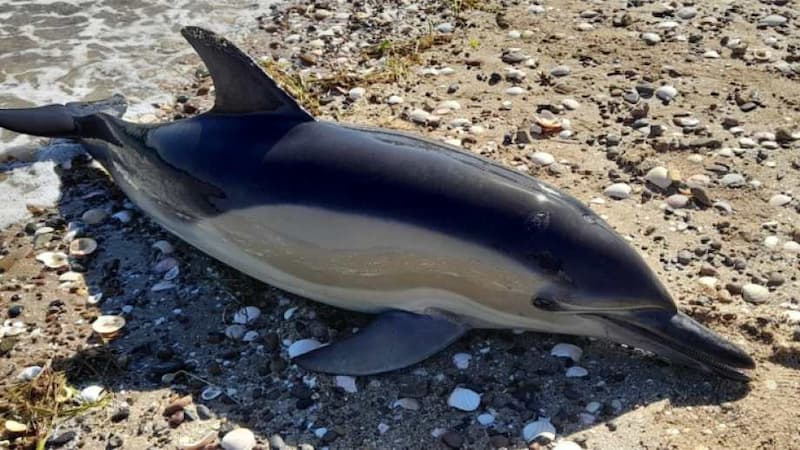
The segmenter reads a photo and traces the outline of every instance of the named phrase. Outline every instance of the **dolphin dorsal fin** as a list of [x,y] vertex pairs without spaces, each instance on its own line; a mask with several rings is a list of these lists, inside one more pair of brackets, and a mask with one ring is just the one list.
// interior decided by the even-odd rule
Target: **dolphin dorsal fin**
[[216,95],[215,104],[211,112],[221,114],[243,114],[261,112],[279,112],[302,121],[314,121],[313,117],[307,112],[249,57],[229,41],[210,31],[197,27],[184,27],[180,32],[198,53],[208,69],[215,85]]

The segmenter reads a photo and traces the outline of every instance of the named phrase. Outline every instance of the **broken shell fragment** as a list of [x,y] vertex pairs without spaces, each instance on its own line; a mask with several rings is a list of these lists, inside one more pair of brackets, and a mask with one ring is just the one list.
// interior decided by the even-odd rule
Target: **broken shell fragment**
[[160,240],[154,243],[153,243],[151,247],[156,250],[160,252],[161,254],[166,255],[173,253],[174,249],[172,245],[168,242],[164,240]]
[[92,324],[93,331],[105,340],[113,339],[117,337],[126,324],[126,321],[124,317],[116,315],[101,315]]
[[80,257],[87,256],[93,253],[98,247],[97,243],[94,239],[90,238],[79,238],[71,241],[69,247],[70,255]]
[[157,273],[165,273],[178,265],[178,261],[174,258],[168,257],[163,259],[162,259],[153,267],[153,271]]
[[49,252],[44,252],[36,256],[36,259],[44,264],[48,268],[56,269],[68,266],[68,256],[62,252],[55,252],[47,251]]
[[287,351],[290,359],[291,359],[321,347],[322,344],[318,341],[314,339],[303,339],[295,342],[290,345]]
[[245,325],[252,323],[260,317],[261,313],[260,309],[254,306],[250,306],[239,309],[234,315],[233,318],[233,323]]
[[28,429],[27,425],[23,423],[13,420],[5,420],[5,431],[9,434],[18,434],[25,433]]
[[560,343],[555,345],[552,349],[550,355],[558,357],[564,357],[568,358],[577,363],[580,359],[582,355],[582,349],[579,347],[572,344],[564,343]]
[[96,385],[90,385],[80,391],[78,398],[81,402],[88,403],[95,403],[102,399],[105,394],[105,390],[102,386]]
[[523,428],[523,437],[527,443],[540,437],[550,440],[555,439],[556,430],[548,418],[540,418],[536,421],[528,424]]
[[452,392],[448,399],[448,405],[454,408],[464,411],[473,411],[477,409],[480,404],[480,395],[477,393],[469,389],[457,387]]
[[200,394],[201,398],[205,401],[210,401],[215,399],[223,393],[222,389],[216,386],[208,386]]

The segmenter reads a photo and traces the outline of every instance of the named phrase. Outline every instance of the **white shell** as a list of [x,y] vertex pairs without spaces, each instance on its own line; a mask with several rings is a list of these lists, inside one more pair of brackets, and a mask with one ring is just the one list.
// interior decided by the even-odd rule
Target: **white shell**
[[555,439],[556,429],[550,422],[548,418],[540,418],[536,421],[528,424],[523,428],[522,434],[526,442],[529,442],[539,437],[543,437],[549,440]]
[[170,254],[174,251],[173,246],[168,242],[164,240],[160,240],[152,244],[151,248],[158,250],[161,254],[165,255]]
[[303,339],[293,342],[289,347],[287,351],[290,359],[301,355],[311,351],[322,346],[320,342],[315,339]]
[[225,334],[228,338],[236,340],[241,340],[247,331],[244,326],[237,324],[228,326],[225,330]]
[[571,378],[577,378],[584,377],[588,375],[588,371],[584,368],[579,366],[572,366],[567,369],[566,373],[566,377]]
[[581,446],[574,442],[565,440],[559,440],[555,445],[552,450],[584,450]]
[[466,369],[469,367],[472,356],[466,353],[458,353],[453,356],[453,361],[458,369]]
[[244,325],[249,324],[255,321],[260,317],[261,313],[260,309],[254,306],[248,306],[237,310],[233,317],[233,322],[238,324],[242,324]]
[[207,387],[202,391],[200,395],[203,400],[208,401],[215,399],[220,396],[224,392],[221,388],[212,385]]
[[339,375],[334,377],[334,382],[337,387],[342,388],[345,392],[352,393],[357,393],[358,391],[355,378],[351,376],[343,376]]
[[95,305],[100,303],[102,300],[103,296],[102,292],[94,294],[88,296],[87,299],[87,304],[91,305]]
[[112,219],[113,218],[124,224],[128,223],[131,221],[132,217],[132,213],[128,210],[122,210],[112,215]]
[[97,248],[97,243],[94,239],[90,238],[79,238],[71,241],[69,247],[70,255],[79,256],[77,257],[87,256],[93,253]]
[[115,336],[126,325],[126,321],[124,317],[116,315],[100,315],[92,324],[93,331],[102,337],[106,337],[106,338]]
[[620,200],[629,198],[631,194],[632,190],[631,186],[625,183],[616,183],[609,186],[604,190],[604,194],[609,197]]
[[68,264],[68,257],[65,253],[61,252],[54,252],[48,251],[40,254],[36,256],[36,259],[41,262],[47,267],[57,269],[57,268],[66,267]]
[[474,411],[480,406],[480,395],[469,389],[457,387],[453,390],[448,399],[448,405],[454,408],[464,411]]
[[86,403],[93,403],[97,402],[102,399],[105,394],[105,390],[102,386],[96,385],[90,385],[80,391],[79,400]]
[[171,281],[175,279],[179,276],[180,272],[180,269],[178,265],[176,265],[170,269],[164,274],[163,279],[167,281]]
[[38,376],[42,372],[42,367],[38,366],[30,366],[25,368],[18,374],[17,378],[24,381],[28,381],[32,380]]
[[168,257],[164,258],[157,262],[153,268],[153,271],[157,273],[164,273],[170,271],[174,267],[178,266],[178,261],[174,258]]
[[558,343],[552,348],[550,353],[552,356],[569,358],[577,363],[581,358],[583,352],[581,348],[575,345],[566,343]]
[[645,176],[645,180],[657,186],[662,189],[667,189],[673,182],[671,177],[667,168],[662,166],[658,166],[651,169]]
[[253,432],[245,428],[237,428],[227,433],[223,438],[220,445],[225,450],[252,450],[256,445],[256,440]]
[[395,408],[399,407],[403,409],[408,410],[416,411],[420,409],[420,405],[418,401],[414,399],[410,398],[401,398],[396,400],[392,404],[392,408]]

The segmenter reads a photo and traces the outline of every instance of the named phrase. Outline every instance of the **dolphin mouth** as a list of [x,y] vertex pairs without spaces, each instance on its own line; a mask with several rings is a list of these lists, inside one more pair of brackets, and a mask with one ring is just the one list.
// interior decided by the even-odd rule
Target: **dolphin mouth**
[[607,337],[615,341],[653,352],[669,360],[737,381],[746,382],[752,378],[744,369],[755,369],[755,362],[744,350],[716,334],[684,313],[659,310],[640,310],[621,315],[590,314],[605,324],[608,329]]

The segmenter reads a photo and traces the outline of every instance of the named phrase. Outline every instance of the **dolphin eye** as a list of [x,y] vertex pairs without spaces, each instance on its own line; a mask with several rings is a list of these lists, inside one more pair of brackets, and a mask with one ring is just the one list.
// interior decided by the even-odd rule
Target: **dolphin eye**
[[547,311],[557,311],[562,310],[558,302],[551,297],[539,295],[534,297],[531,302],[534,307]]

